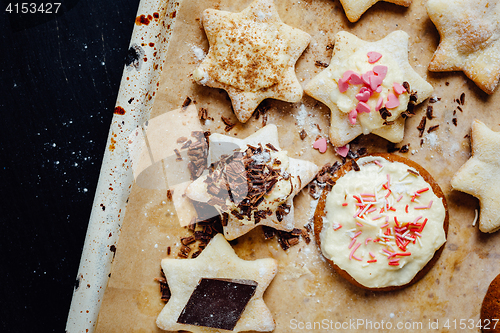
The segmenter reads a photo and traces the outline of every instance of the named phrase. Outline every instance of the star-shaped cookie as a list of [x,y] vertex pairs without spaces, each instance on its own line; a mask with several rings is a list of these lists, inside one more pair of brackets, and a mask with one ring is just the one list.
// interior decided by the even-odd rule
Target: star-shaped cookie
[[[294,210],[293,199],[295,195],[315,177],[318,167],[312,162],[288,157],[286,151],[280,150],[277,127],[273,124],[269,124],[245,139],[241,139],[213,133],[209,138],[211,162],[220,161],[222,156],[236,154],[240,158],[234,158],[227,166],[238,164],[238,172],[232,177],[239,178],[240,174],[244,184],[236,186],[227,178],[231,175],[226,166],[224,177],[225,181],[223,185],[215,184],[216,190],[219,194],[215,194],[210,180],[216,178],[212,174],[204,175],[193,182],[186,190],[186,194],[191,200],[212,204],[227,218],[227,224],[223,222],[225,238],[229,240],[235,239],[239,237],[260,225],[267,226],[280,230],[291,231],[294,227]],[[231,194],[221,191],[226,189],[226,180],[232,191]],[[243,185],[243,195],[236,195],[238,187],[240,193],[242,188],[238,186]],[[255,204],[246,204],[255,200]],[[265,186],[270,188],[266,193]],[[250,164],[243,162],[250,160]]]
[[[336,34],[332,58],[328,67],[310,81],[304,90],[307,94],[327,105],[331,109],[330,141],[334,146],[342,147],[361,134],[373,133],[393,142],[400,142],[404,135],[404,118],[399,115],[406,110],[412,92],[414,102],[419,103],[428,98],[433,90],[432,86],[421,77],[409,64],[408,55],[409,35],[402,31],[394,31],[381,40],[374,42],[367,42],[344,30]],[[379,86],[373,84],[377,79]],[[382,107],[384,102],[386,107]]]
[[209,332],[220,332],[220,329],[209,327],[184,324],[178,322],[193,293],[202,279],[214,279],[249,280],[257,282],[257,288],[244,309],[232,332],[236,332],[253,330],[258,331],[272,331],[275,327],[275,323],[269,310],[262,299],[264,292],[276,274],[278,269],[276,261],[272,258],[260,259],[249,261],[240,259],[229,244],[221,234],[217,234],[198,257],[194,259],[163,259],[161,265],[171,292],[171,297],[157,318],[157,326],[164,330],[176,331]]
[[460,168],[451,181],[452,188],[472,195],[478,198],[480,202],[480,208],[479,227],[481,231],[491,233],[500,229],[500,133],[492,131],[485,124],[478,120],[474,120],[472,124],[472,157]]
[[440,72],[445,71],[462,71],[486,93],[492,94],[500,77],[500,5],[499,1],[479,0],[428,0],[427,5],[427,11],[430,18],[438,30],[441,38],[439,45],[428,67],[430,71]]
[[[341,3],[344,9],[345,13],[347,17],[350,22],[356,22],[360,18],[363,13],[376,3],[381,0],[340,0]],[[411,4],[412,0],[382,0],[388,2],[407,7]]]
[[206,57],[200,65],[193,73],[194,80],[199,84],[226,90],[232,102],[233,109],[239,121],[246,122],[250,117],[260,102],[267,98],[272,98],[289,102],[297,102],[302,98],[303,90],[295,75],[295,64],[298,58],[309,44],[310,38],[309,34],[285,24],[281,20],[272,0],[255,0],[250,6],[241,12],[237,13],[208,9],[203,12],[202,22],[210,45],[209,51]]

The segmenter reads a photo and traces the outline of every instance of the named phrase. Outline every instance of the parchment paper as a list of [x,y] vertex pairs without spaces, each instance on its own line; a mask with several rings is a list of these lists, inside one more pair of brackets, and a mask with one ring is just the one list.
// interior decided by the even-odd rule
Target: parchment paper
[[[414,0],[409,9],[380,1],[367,11],[356,24],[349,23],[338,0],[311,0],[291,1],[275,0],[281,18],[285,23],[308,32],[313,40],[296,65],[297,76],[303,85],[323,69],[316,62],[329,63],[331,55],[330,45],[336,32],[346,30],[367,41],[379,40],[394,30],[405,30],[410,36],[409,60],[416,71],[435,87],[433,95],[440,100],[433,104],[435,118],[427,121],[427,126],[440,125],[437,130],[419,137],[417,127],[429,102],[424,102],[416,108],[416,116],[406,121],[405,139],[398,146],[409,144],[409,152],[403,155],[419,163],[430,172],[443,189],[449,204],[450,223],[447,243],[439,261],[421,281],[401,291],[381,293],[365,291],[351,285],[335,273],[323,259],[311,234],[312,241],[308,244],[303,241],[284,252],[274,239],[265,242],[260,227],[240,238],[234,248],[239,256],[245,259],[272,257],[279,261],[279,272],[263,297],[278,323],[275,332],[355,331],[382,332],[395,330],[398,324],[407,325],[403,331],[459,331],[460,320],[478,320],[481,303],[489,284],[500,271],[500,233],[484,234],[471,225],[479,202],[473,197],[450,189],[450,178],[470,156],[470,126],[473,119],[480,119],[495,131],[500,131],[500,93],[498,89],[491,97],[484,93],[460,72],[446,73],[429,73],[427,66],[439,41],[439,34],[427,15],[424,0]],[[263,120],[278,125],[281,146],[293,157],[311,160],[320,165],[339,160],[332,147],[323,155],[311,147],[317,136],[328,137],[329,111],[327,107],[307,96],[295,104],[268,100],[266,113],[236,126],[227,133],[221,115],[237,123],[226,93],[221,90],[199,86],[189,76],[201,61],[200,51],[208,52],[208,43],[200,22],[201,13],[206,7],[238,12],[250,4],[251,0],[231,0],[208,1],[183,0],[178,12],[171,42],[161,76],[151,119],[180,108],[188,95],[198,109],[206,108],[211,119],[202,124],[203,130],[244,138],[263,126]],[[173,203],[168,198],[166,189],[147,189],[147,179],[133,185],[108,285],[106,289],[96,332],[157,332],[155,320],[162,307],[159,284],[153,279],[161,275],[160,262],[170,248],[170,257],[176,258],[180,247],[180,238],[190,235],[188,230],[180,226]],[[315,200],[304,191],[295,198],[296,227],[303,227],[313,216]],[[387,152],[387,141],[368,134],[350,145],[354,149],[365,147],[370,152]],[[153,185],[165,174],[166,162],[146,177]],[[165,138],[175,141],[185,129],[165,133]],[[456,103],[463,91],[465,95],[465,105]],[[309,134],[303,141],[298,134],[302,129]],[[464,331],[479,331],[476,327]],[[450,328],[443,327],[447,320]]]

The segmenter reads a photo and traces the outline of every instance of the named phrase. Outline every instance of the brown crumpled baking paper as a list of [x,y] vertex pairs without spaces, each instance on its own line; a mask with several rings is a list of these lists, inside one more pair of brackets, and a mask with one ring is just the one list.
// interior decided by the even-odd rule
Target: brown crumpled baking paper
[[[487,96],[460,72],[444,73],[429,73],[427,66],[439,41],[439,34],[425,12],[425,0],[414,0],[409,9],[379,1],[355,24],[349,23],[339,2],[330,0],[274,1],[284,23],[308,32],[312,37],[311,43],[296,65],[297,75],[303,86],[329,62],[331,55],[331,42],[336,32],[346,30],[368,41],[378,40],[395,30],[402,29],[410,35],[409,63],[434,86],[435,103],[426,101],[417,107],[415,116],[407,120],[404,140],[397,147],[408,145],[409,151],[403,155],[419,163],[430,172],[443,189],[449,205],[450,223],[447,243],[439,261],[421,281],[401,291],[383,293],[361,290],[351,285],[335,273],[323,259],[313,239],[308,245],[303,241],[284,252],[275,239],[264,241],[260,227],[240,238],[234,247],[238,255],[245,259],[272,257],[279,261],[279,272],[263,296],[277,323],[275,332],[364,331],[382,332],[396,329],[398,324],[410,331],[459,331],[461,321],[471,326],[471,320],[477,323],[482,300],[490,282],[500,271],[500,233],[484,234],[471,225],[479,202],[471,196],[451,190],[450,180],[454,173],[470,157],[470,123],[477,117],[495,131],[500,131],[500,92]],[[311,160],[319,165],[340,160],[331,146],[324,155],[311,147],[318,136],[328,137],[329,111],[327,107],[307,96],[295,104],[276,101],[264,101],[267,111],[243,124],[237,123],[225,91],[196,85],[189,75],[201,61],[200,54],[208,52],[208,43],[200,22],[201,13],[206,7],[237,12],[245,8],[251,0],[232,1],[184,0],[177,13],[177,18],[151,116],[152,120],[180,107],[189,95],[197,109],[206,108],[211,119],[202,124],[202,129],[242,138],[262,127],[264,122],[277,124],[281,146],[293,157]],[[188,230],[180,226],[173,202],[169,200],[165,183],[170,157],[142,173],[132,188],[109,281],[98,320],[97,332],[157,332],[155,321],[164,304],[160,299],[160,287],[154,279],[161,276],[160,260],[168,256],[176,259],[180,246],[180,238],[190,235]],[[296,227],[302,227],[312,219],[315,201],[305,190],[295,198]],[[351,144],[351,149],[367,148],[368,152],[387,152],[387,141],[369,134]],[[172,149],[177,138],[191,131],[194,121],[166,132],[162,140]],[[417,129],[428,105],[432,105],[434,118],[428,122],[421,138]],[[227,133],[221,115],[238,124]],[[299,134],[304,129],[308,136],[302,141]],[[458,102],[462,93],[466,95],[463,105]],[[430,126],[440,125],[435,131],[427,132]],[[479,331],[476,327],[467,326],[467,331]]]

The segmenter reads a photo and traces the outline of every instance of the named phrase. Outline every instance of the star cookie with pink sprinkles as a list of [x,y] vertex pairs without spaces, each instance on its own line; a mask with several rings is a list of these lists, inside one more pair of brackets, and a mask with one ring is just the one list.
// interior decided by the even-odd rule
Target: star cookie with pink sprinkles
[[404,31],[395,31],[378,41],[374,42],[367,42],[345,31],[340,31],[335,38],[335,45],[330,65],[315,77],[306,85],[305,92],[312,97],[320,101],[329,107],[331,111],[331,121],[329,135],[331,143],[337,147],[342,147],[361,134],[373,133],[395,143],[402,141],[404,134],[404,127],[405,119],[400,115],[407,110],[409,102],[416,104],[420,103],[431,95],[433,87],[420,76],[410,65],[408,59],[408,51],[409,37]]

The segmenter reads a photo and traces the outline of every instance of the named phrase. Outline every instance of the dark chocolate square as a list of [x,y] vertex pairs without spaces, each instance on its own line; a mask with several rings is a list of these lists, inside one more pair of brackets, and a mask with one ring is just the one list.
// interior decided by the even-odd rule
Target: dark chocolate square
[[228,330],[233,330],[248,302],[254,294],[258,283],[252,280],[236,279],[218,279],[202,278],[192,294],[188,302],[181,313],[177,321],[179,323],[216,328]]

